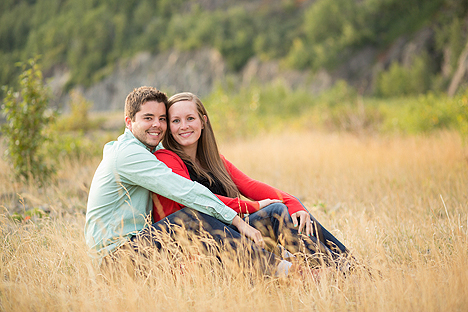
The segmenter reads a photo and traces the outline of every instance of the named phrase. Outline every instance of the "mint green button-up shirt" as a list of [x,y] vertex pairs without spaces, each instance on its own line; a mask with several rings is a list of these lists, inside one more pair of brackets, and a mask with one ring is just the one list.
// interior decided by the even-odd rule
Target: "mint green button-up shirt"
[[92,181],[88,198],[85,229],[85,237],[87,245],[98,252],[100,256],[112,251],[127,241],[130,237],[149,225],[148,215],[152,208],[151,191],[173,200],[183,205],[212,216],[226,223],[231,223],[236,215],[235,211],[226,206],[205,187],[176,174],[152,154],[143,143],[136,139],[127,128],[124,133],[115,141],[110,142],[105,145],[102,160],[96,171]]

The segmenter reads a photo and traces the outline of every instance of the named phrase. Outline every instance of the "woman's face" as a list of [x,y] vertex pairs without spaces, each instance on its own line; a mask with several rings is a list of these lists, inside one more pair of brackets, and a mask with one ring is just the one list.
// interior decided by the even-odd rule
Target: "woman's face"
[[185,148],[192,147],[196,148],[203,128],[203,124],[198,114],[197,108],[195,103],[191,101],[181,101],[172,105],[168,110],[170,130],[173,137],[181,146]]

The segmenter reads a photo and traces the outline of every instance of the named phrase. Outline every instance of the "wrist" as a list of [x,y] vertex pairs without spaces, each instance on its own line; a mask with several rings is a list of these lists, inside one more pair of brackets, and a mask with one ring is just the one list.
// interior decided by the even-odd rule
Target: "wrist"
[[243,220],[237,215],[236,215],[232,221],[232,225],[239,229],[239,227],[241,224]]

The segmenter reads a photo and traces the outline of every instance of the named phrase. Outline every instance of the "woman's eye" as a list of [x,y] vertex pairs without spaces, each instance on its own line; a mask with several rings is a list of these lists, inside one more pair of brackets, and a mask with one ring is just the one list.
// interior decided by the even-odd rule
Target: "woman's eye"
[[176,119],[172,120],[172,123],[178,123],[179,121],[179,119]]
[[190,121],[196,119],[193,117],[188,117],[188,121],[189,119]]

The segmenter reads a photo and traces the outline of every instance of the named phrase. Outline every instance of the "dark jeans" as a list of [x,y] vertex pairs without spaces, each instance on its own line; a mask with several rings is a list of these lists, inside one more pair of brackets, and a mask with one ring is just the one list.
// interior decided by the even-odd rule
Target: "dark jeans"
[[[282,252],[278,249],[278,243],[292,253],[300,253],[316,264],[339,265],[339,259],[347,256],[349,252],[343,244],[339,241],[328,231],[311,215],[313,223],[313,237],[298,233],[298,227],[294,227],[292,220],[285,205],[281,203],[274,203],[248,216],[244,220],[261,232],[268,246],[268,250],[262,249],[249,240],[244,238],[233,225],[228,225],[211,216],[199,212],[189,208],[185,208],[174,213],[144,229],[131,239],[129,243],[132,249],[140,254],[145,255],[145,250],[159,250],[164,247],[163,241],[168,238],[175,242],[203,237],[209,237],[213,240],[196,239],[202,245],[205,252],[219,255],[221,250],[226,249],[237,252],[240,258],[247,257],[255,263],[260,270],[267,274],[273,274]],[[215,240],[216,244],[211,243]]]
[[239,233],[235,227],[229,227],[224,223],[213,217],[189,208],[184,208],[147,227],[131,238],[129,245],[138,253],[144,255],[146,254],[145,250],[165,248],[164,242],[169,238],[172,242],[189,241],[195,241],[200,245],[203,252],[219,255],[220,251],[224,249],[250,258],[262,272],[269,274],[273,274],[277,263],[279,260],[277,256],[259,247],[251,241],[245,238]]
[[[294,227],[292,219],[288,211],[287,206],[281,203],[274,203],[246,217],[245,221],[260,231],[264,237],[266,242],[269,242],[272,249],[279,243],[290,252],[295,253],[300,252],[306,255],[313,256],[321,262],[322,261],[329,265],[336,260],[348,256],[349,252],[347,248],[327,230],[310,214],[312,222],[313,236],[309,236],[298,233],[298,227]],[[231,224],[230,228],[234,228]],[[302,232],[305,233],[305,228]]]

